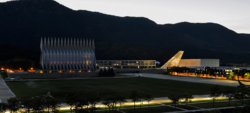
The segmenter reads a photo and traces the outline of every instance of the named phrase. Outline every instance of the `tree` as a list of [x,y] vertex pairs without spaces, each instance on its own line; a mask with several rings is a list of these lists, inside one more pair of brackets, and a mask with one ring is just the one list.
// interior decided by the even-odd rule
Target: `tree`
[[75,100],[76,96],[76,93],[74,92],[70,92],[72,93],[68,93],[66,96],[66,102],[70,107],[71,113],[72,113],[72,109],[75,104],[76,106],[76,98]]
[[8,104],[4,103],[0,103],[0,112],[4,112],[3,113],[7,110],[8,106]]
[[108,75],[106,68],[104,68],[103,76],[105,77],[109,76]]
[[180,97],[180,96],[173,94],[169,95],[168,97],[172,102],[172,104],[176,107],[179,101]]
[[107,71],[107,76],[110,77],[111,77],[111,71],[110,67]]
[[20,103],[19,99],[15,97],[13,97],[7,100],[8,105],[8,109],[12,112],[10,113],[18,111],[21,106]]
[[26,112],[29,113],[30,113],[30,111],[32,107],[32,102],[33,102],[32,98],[25,97],[20,99],[22,105],[26,108]]
[[223,96],[227,97],[228,99],[228,106],[230,106],[230,103],[234,96],[234,91],[233,91],[229,89],[226,90],[222,92]]
[[238,79],[239,81],[239,76],[241,76],[244,80],[244,76],[247,70],[245,69],[241,69],[243,70],[240,70],[238,75]]
[[233,79],[235,75],[235,72],[231,72],[229,78],[229,79]]
[[113,68],[111,68],[110,73],[113,78],[115,76],[115,72]]
[[100,68],[99,77],[103,77],[103,70],[101,69]]
[[212,88],[210,88],[210,96],[212,99],[213,103],[213,107],[214,107],[214,103],[217,97],[219,97],[221,93],[220,94],[220,89],[218,85],[217,85]]
[[45,107],[44,106],[44,101],[43,97],[37,96],[35,97],[33,97],[32,100],[32,111],[37,112],[35,113],[39,113],[43,111]]
[[8,78],[8,75],[6,71],[4,71],[0,73],[3,79]]
[[201,71],[202,70],[196,70],[195,73],[196,73],[196,77],[200,77]]
[[139,93],[139,97],[140,107],[141,109],[141,104],[143,104],[144,96],[142,93]]
[[250,73],[248,71],[246,74],[245,72],[244,78],[247,77],[245,78],[250,79]]
[[187,103],[192,101],[190,100],[193,99],[193,95],[188,95],[187,93],[185,94],[181,97],[185,99],[186,107],[187,105]]
[[58,100],[54,99],[52,100],[51,100],[50,104],[51,102],[51,106],[52,112],[57,113],[58,112],[57,108],[61,106],[58,105],[60,104]]
[[135,109],[135,103],[139,101],[140,94],[136,91],[131,91],[131,93],[129,97],[131,100],[132,98],[132,102],[134,102],[134,111]]
[[115,97],[112,95],[107,96],[105,99],[104,97],[104,101],[101,102],[109,108],[109,113],[110,113],[110,109],[111,109],[113,103],[111,102],[113,101]]
[[48,97],[44,99],[44,104],[43,102],[45,108],[46,107],[48,109],[48,113],[51,111],[49,111],[50,107],[52,109],[50,110],[57,111],[56,109],[59,105],[59,102],[53,98]]
[[125,102],[126,102],[126,97],[124,95],[118,94],[117,96],[116,94],[117,101],[120,105],[120,109],[121,109],[121,105]]
[[246,97],[248,90],[247,88],[241,88],[237,90],[234,95],[235,98],[241,100],[242,106],[244,101],[244,100]]
[[145,99],[148,103],[148,108],[149,106],[149,102],[154,99],[150,94],[146,94],[144,97],[144,101]]
[[90,93],[89,94],[88,99],[87,99],[89,103],[91,106],[91,112],[94,112],[96,109],[96,107],[95,107],[97,103],[100,99],[100,97],[98,93],[92,93],[94,92]]
[[43,101],[45,102],[43,103],[45,108],[47,108],[48,112],[49,113],[51,113],[49,111],[51,104],[50,102],[51,98],[47,98]]
[[[80,92],[75,92],[71,94],[75,97],[71,97],[73,106],[75,106],[75,112],[80,111],[78,112],[83,112],[88,111],[89,102],[88,97],[89,96],[88,93]],[[87,108],[85,109],[82,108],[85,106],[87,106]],[[78,109],[79,108],[81,109]]]

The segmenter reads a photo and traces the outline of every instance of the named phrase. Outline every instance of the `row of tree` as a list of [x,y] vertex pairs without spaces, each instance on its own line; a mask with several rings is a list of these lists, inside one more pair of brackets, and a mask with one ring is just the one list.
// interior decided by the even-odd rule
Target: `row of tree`
[[[71,92],[66,95],[66,102],[69,107],[70,105],[70,112],[75,111],[75,113],[79,112],[80,113],[92,113],[96,111],[97,110],[96,105],[100,102],[108,108],[110,113],[110,110],[117,110],[117,106],[119,105],[121,109],[121,107],[126,100],[127,97],[119,93],[115,92],[107,94],[104,94],[107,96],[102,96],[98,93],[94,92]],[[7,110],[7,109],[11,111],[11,113],[20,110],[21,108],[25,108],[25,112],[29,113],[32,112],[39,113],[44,112],[46,109],[48,113],[52,112],[56,113],[61,104],[57,99],[55,99],[51,96],[46,95],[44,96],[39,96],[28,98],[29,97],[20,98],[14,97],[7,100],[7,103],[0,103],[0,112],[3,112]],[[130,97],[134,103],[134,110],[135,108],[135,104],[136,102],[140,102],[140,107],[143,101],[147,101],[149,103],[153,98],[151,95],[147,94],[143,94],[136,91],[131,91],[131,94],[129,95],[129,99]]]
[[232,79],[235,77],[233,76],[237,76],[238,80],[239,80],[240,75],[243,79],[248,78],[249,80],[250,76],[250,70],[243,69],[241,70],[232,70],[232,72],[230,74],[229,78]]
[[184,73],[188,72],[192,72],[196,74],[198,76],[200,76],[200,74],[204,74],[217,75],[224,75],[226,74],[224,70],[220,70],[215,68],[207,67],[206,67],[203,69],[195,69],[195,70],[187,68],[188,67],[171,67],[167,69],[167,73],[165,74],[171,74],[173,72]]
[[224,90],[220,90],[219,86],[217,85],[211,88],[210,89],[210,97],[212,98],[213,106],[214,107],[216,99],[217,98],[220,96],[224,96],[224,97],[228,98],[228,106],[230,106],[231,100],[235,99],[238,100],[234,103],[236,104],[237,101],[241,102],[241,105],[244,105],[244,100],[247,99],[248,99],[249,102],[247,103],[250,104],[250,90],[247,88],[241,88],[234,90],[230,89]]
[[[125,99],[129,97],[134,104],[134,109],[135,111],[135,106],[138,101],[140,104],[140,109],[143,102],[143,101],[147,101],[149,106],[149,102],[154,99],[151,95],[147,94],[140,93],[136,91],[131,91],[130,95],[126,96],[116,92],[112,92],[105,94],[101,94],[94,92],[72,92],[67,94],[66,98],[66,102],[70,107],[71,112],[73,112],[78,113],[76,112],[85,113],[92,113],[96,111],[97,110],[96,105],[99,104],[97,103],[102,104],[108,108],[109,112],[115,110],[117,110],[117,106],[121,107],[124,103],[129,101]],[[0,112],[6,111],[8,108],[11,112],[15,112],[17,111],[21,108],[26,108],[24,112],[30,113],[31,111],[34,112],[38,113],[43,112],[46,108],[48,112],[58,112],[58,107],[60,107],[61,103],[57,100],[55,99],[51,96],[45,95],[47,96],[39,96],[28,98],[29,97],[21,98],[11,98],[7,100],[7,103],[0,103]],[[210,96],[212,99],[212,103],[213,107],[215,106],[215,102],[218,97],[223,96],[227,98],[228,98],[228,106],[230,106],[231,101],[236,98],[236,102],[241,102],[241,105],[244,105],[244,100],[248,98],[248,104],[250,104],[250,90],[246,88],[240,88],[236,90],[229,89],[225,90],[222,91],[218,85],[215,86],[211,88],[210,89]],[[193,96],[189,94],[186,93],[182,95],[173,95],[175,94],[168,95],[168,97],[172,102],[172,103],[175,107],[179,106],[180,100],[183,100],[187,107],[187,103],[191,102],[191,99],[193,99]]]
[[103,71],[103,69],[100,69],[99,76],[102,77],[114,77],[115,76],[115,72],[113,68],[109,68],[107,71],[105,67]]

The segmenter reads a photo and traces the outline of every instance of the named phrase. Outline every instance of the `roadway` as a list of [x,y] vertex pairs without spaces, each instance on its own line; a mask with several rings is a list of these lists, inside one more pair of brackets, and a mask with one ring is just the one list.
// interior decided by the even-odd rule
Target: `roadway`
[[15,95],[6,84],[4,80],[2,78],[0,74],[0,102],[7,102],[7,98],[8,99],[12,97],[15,97]]
[[[171,75],[158,74],[146,73],[139,73],[144,77],[153,78],[162,79],[175,80],[180,81],[193,82],[200,83],[213,84],[218,85],[229,86],[233,86],[235,87],[239,85],[238,81],[233,80],[221,79],[204,78],[194,77],[181,76]],[[136,75],[136,73],[127,73],[122,75],[130,75],[132,76],[133,74]],[[250,82],[242,82],[243,84],[250,85]]]

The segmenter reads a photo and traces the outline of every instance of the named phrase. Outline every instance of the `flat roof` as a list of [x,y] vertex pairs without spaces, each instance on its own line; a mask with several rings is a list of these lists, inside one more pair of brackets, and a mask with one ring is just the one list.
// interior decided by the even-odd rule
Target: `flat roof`
[[98,61],[157,61],[155,60],[95,60]]

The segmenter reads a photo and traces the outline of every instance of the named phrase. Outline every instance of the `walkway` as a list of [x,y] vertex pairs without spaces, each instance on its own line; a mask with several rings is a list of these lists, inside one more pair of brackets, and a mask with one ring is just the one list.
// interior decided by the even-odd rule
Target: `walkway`
[[[195,82],[200,83],[213,84],[218,85],[231,86],[235,87],[239,85],[238,81],[231,80],[219,79],[204,78],[192,77],[182,76],[168,75],[158,74],[144,73],[140,73],[145,77],[153,78],[162,79],[176,80],[180,81]],[[250,82],[243,82],[243,81],[241,82],[247,85],[250,85]],[[127,73],[125,74],[122,75],[131,75],[131,76],[135,73]]]
[[12,97],[15,97],[15,95],[9,88],[6,84],[4,80],[2,78],[0,74],[0,102],[7,102],[7,98],[8,99]]

